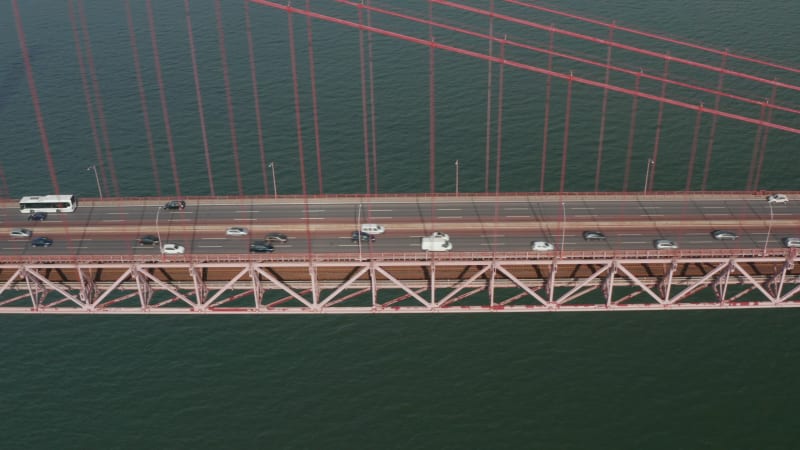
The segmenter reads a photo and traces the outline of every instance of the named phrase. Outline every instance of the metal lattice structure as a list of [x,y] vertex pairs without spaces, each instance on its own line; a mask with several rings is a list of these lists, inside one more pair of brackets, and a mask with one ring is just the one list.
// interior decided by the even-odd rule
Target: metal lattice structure
[[213,260],[186,258],[180,261],[131,260],[127,261],[78,261],[54,263],[32,261],[1,265],[0,313],[177,314],[193,313],[260,314],[491,312],[596,311],[800,307],[800,272],[796,250],[773,250],[764,255],[755,255],[750,251],[732,252],[736,255],[654,255],[650,252],[615,252],[610,255],[573,253],[551,258],[528,254],[453,254],[441,259],[402,254],[382,255],[366,260],[316,256],[310,260],[286,258],[266,261],[247,258],[220,257]]

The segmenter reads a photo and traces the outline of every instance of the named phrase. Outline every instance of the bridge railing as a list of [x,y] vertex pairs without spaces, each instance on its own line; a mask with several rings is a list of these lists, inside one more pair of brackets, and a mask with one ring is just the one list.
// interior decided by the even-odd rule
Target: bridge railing
[[654,259],[663,260],[668,259],[747,258],[797,258],[796,249],[777,248],[763,249],[744,248],[740,249],[695,249],[663,250],[648,249],[636,250],[613,250],[546,252],[461,252],[435,253],[411,252],[381,252],[365,253],[361,255],[338,253],[255,255],[247,254],[130,255],[0,255],[0,265],[48,265],[71,264],[147,264],[180,263],[184,264],[269,262],[280,263],[353,263],[374,261],[379,262],[415,262],[434,261],[442,263],[464,261],[517,261],[522,260],[541,261],[552,260],[567,263],[574,261],[618,259]]

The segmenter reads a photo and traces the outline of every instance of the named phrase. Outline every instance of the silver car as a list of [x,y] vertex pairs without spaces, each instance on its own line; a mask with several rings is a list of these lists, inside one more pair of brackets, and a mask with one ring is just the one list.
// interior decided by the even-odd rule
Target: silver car
[[676,242],[671,240],[665,239],[657,239],[653,241],[654,245],[655,248],[660,250],[663,249],[678,249],[678,246]]
[[9,236],[13,237],[30,237],[32,234],[32,230],[27,229],[23,228],[17,228],[10,230]]
[[785,237],[782,241],[784,246],[788,248],[796,248],[800,247],[800,237]]
[[711,232],[711,236],[716,240],[736,240],[739,236],[735,233],[730,231],[724,230],[715,230]]

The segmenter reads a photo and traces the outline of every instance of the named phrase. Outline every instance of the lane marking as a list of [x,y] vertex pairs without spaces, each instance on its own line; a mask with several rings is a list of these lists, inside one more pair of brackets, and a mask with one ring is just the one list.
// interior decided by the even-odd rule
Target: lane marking
[[641,214],[638,216],[643,217],[662,217],[666,215],[662,214]]
[[463,209],[461,208],[438,208],[437,211],[460,211]]
[[648,242],[644,241],[623,241],[622,244],[645,244]]
[[258,213],[261,211],[255,210],[239,210],[234,212],[238,213]]
[[593,210],[596,208],[592,207],[569,207],[569,209],[576,210]]
[[462,216],[439,216],[440,219],[461,219],[464,217]]
[[127,215],[130,213],[126,212],[108,212],[105,214],[112,215]]
[[201,248],[220,248],[223,246],[219,245],[199,245],[196,247]]
[[528,218],[533,217],[530,215],[507,215],[506,218]]
[[635,233],[637,234],[618,234],[618,236],[640,236],[643,234],[639,233]]
[[258,219],[254,218],[236,218],[233,220],[238,221],[254,221]]
[[306,217],[304,218],[302,217],[298,220],[326,220],[326,218],[324,217]]
[[122,222],[125,220],[121,219],[104,219],[100,221],[103,222]]
[[202,240],[225,240],[228,238],[222,237],[203,237]]

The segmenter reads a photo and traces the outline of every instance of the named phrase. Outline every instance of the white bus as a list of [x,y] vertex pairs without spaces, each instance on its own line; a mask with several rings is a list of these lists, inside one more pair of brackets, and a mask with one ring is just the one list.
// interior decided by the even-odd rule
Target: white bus
[[44,196],[26,196],[21,198],[20,203],[20,212],[24,213],[43,212],[73,212],[77,206],[78,202],[75,195],[46,195]]

